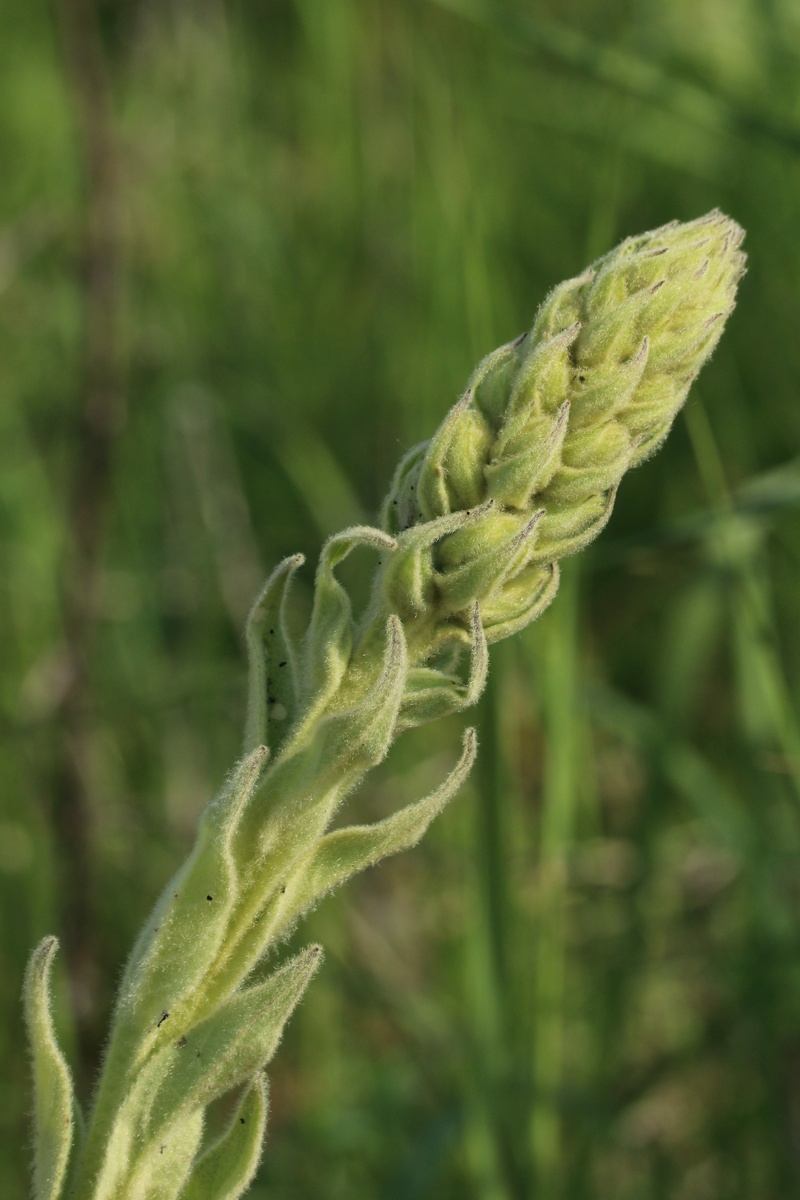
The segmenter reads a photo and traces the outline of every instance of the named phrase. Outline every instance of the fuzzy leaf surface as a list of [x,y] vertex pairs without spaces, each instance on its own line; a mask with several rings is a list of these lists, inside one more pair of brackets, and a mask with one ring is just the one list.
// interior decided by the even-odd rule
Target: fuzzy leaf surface
[[58,1200],[62,1195],[68,1168],[77,1114],[71,1075],[66,1061],[57,1041],[51,1012],[50,971],[59,941],[53,937],[46,937],[31,954],[26,972],[23,992],[24,1012],[32,1056],[34,1092],[34,1200]]
[[236,1200],[244,1194],[256,1172],[262,1152],[268,1109],[268,1097],[265,1076],[259,1072],[245,1092],[227,1128],[222,1135],[198,1160],[180,1200]]

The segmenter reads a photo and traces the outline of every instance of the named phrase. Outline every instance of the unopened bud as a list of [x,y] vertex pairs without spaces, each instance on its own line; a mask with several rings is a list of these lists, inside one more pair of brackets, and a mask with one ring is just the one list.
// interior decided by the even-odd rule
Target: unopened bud
[[607,522],[622,474],[651,454],[665,437],[694,379],[716,345],[735,302],[736,286],[744,270],[743,230],[717,210],[691,223],[672,223],[624,242],[581,275],[560,285],[545,300],[529,333],[489,354],[476,369],[465,393],[427,445],[416,448],[400,467],[384,509],[384,527],[401,538],[405,530],[493,502],[483,518],[431,539],[416,591],[417,603],[446,617],[479,601],[489,641],[504,635],[507,623],[517,628],[521,612],[540,612],[538,600],[528,607],[518,585],[525,580],[536,595],[552,592],[553,571],[539,572],[588,543]]

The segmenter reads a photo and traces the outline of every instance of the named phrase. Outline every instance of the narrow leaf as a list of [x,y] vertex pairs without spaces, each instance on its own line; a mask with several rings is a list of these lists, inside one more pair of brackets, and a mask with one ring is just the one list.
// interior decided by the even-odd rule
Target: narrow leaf
[[382,507],[380,519],[381,527],[393,535],[399,534],[414,524],[418,514],[418,503],[413,482],[429,445],[427,441],[414,446],[403,458],[396,471],[388,494]]
[[337,689],[348,666],[352,643],[352,611],[348,593],[335,576],[335,569],[355,548],[363,546],[387,553],[391,552],[396,546],[395,540],[382,531],[368,526],[357,526],[331,537],[321,551],[315,584],[314,606],[307,636],[304,672],[304,697],[313,698],[316,706],[325,703]]
[[347,771],[360,773],[382,761],[388,751],[396,732],[397,720],[404,693],[408,666],[408,653],[403,624],[393,613],[386,621],[385,641],[380,673],[374,683],[355,704],[341,712],[334,712],[320,727],[324,738],[322,756],[327,755],[329,763],[336,763],[340,778],[344,778]]
[[469,727],[464,733],[462,754],[456,766],[434,792],[385,819],[371,825],[346,827],[326,835],[300,864],[287,884],[274,932],[279,937],[295,919],[325,895],[354,875],[388,856],[410,848],[420,840],[432,822],[462,785],[471,770],[477,751],[476,731]]
[[245,1093],[225,1132],[198,1160],[185,1190],[181,1195],[181,1200],[236,1200],[243,1195],[255,1175],[262,1152],[268,1109],[267,1085],[264,1073],[258,1073]]
[[160,1131],[158,1136],[146,1149],[137,1160],[129,1182],[117,1196],[123,1196],[127,1200],[182,1200],[186,1183],[202,1139],[204,1116],[202,1109],[186,1115],[171,1126]]
[[245,631],[248,660],[248,697],[245,738],[245,752],[262,745],[269,745],[270,724],[283,723],[296,716],[297,700],[297,667],[292,639],[286,627],[285,612],[287,596],[294,573],[306,560],[299,554],[284,559],[270,576],[249,615]]
[[281,1038],[284,1027],[322,961],[320,946],[312,946],[298,955],[262,983],[241,991],[211,1017],[193,1029],[180,1043],[165,1050],[158,1082],[151,1097],[147,1122],[151,1135],[186,1113],[206,1105],[251,1078],[269,1062]]
[[50,1001],[50,970],[58,944],[56,937],[47,937],[35,949],[28,963],[23,991],[24,1013],[32,1054],[34,1093],[34,1200],[59,1200],[66,1176],[77,1114],[77,1110],[69,1068],[56,1040]]
[[134,1012],[152,1026],[151,1037],[169,1038],[174,1024],[174,1007],[202,981],[224,938],[237,893],[237,869],[231,845],[243,813],[259,781],[267,756],[266,748],[258,747],[237,765],[219,796],[208,805],[201,817],[198,836],[192,854],[162,894],[131,956],[120,991],[122,1011]]

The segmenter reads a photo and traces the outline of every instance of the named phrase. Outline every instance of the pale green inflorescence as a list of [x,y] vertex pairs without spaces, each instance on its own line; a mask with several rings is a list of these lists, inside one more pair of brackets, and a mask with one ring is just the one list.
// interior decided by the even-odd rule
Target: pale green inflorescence
[[735,302],[736,285],[744,270],[741,227],[716,210],[689,224],[673,223],[626,241],[579,276],[558,286],[545,301],[530,332],[493,352],[477,367],[465,394],[431,440],[411,451],[399,469],[383,513],[384,526],[394,534],[459,512],[466,518],[459,531],[436,541],[428,559],[424,594],[403,582],[389,593],[399,611],[417,617],[427,611],[441,619],[479,600],[485,634],[490,643],[508,635],[538,616],[557,590],[557,560],[584,547],[607,523],[622,475],[650,455],[662,443],[698,372],[715,347]]
[[[38,1200],[233,1200],[245,1192],[258,1166],[267,1108],[263,1071],[322,956],[313,946],[266,975],[263,961],[319,898],[365,867],[414,844],[465,779],[475,755],[475,731],[467,729],[459,764],[431,795],[372,825],[329,829],[339,805],[403,730],[474,704],[485,682],[489,645],[532,621],[554,597],[560,559],[591,541],[608,519],[620,479],[663,440],[694,378],[719,339],[743,269],[742,230],[716,211],[690,225],[672,224],[628,241],[546,298],[530,333],[489,355],[431,441],[413,450],[401,464],[383,510],[382,528],[355,527],[329,540],[320,556],[311,621],[298,638],[290,614],[290,583],[303,558],[288,558],[274,572],[252,611],[247,630],[250,681],[245,755],[217,799],[205,809],[193,853],[163,894],[136,945],[123,977],[104,1066],[85,1132],[50,1019],[47,980],[56,940],[47,938],[33,957],[26,987],[26,1010],[35,1063],[37,1142],[33,1192]],[[378,554],[370,605],[358,622],[335,568],[354,549],[365,545]],[[203,1129],[207,1105],[236,1087],[243,1090],[237,1115],[218,1140],[206,1148]]]

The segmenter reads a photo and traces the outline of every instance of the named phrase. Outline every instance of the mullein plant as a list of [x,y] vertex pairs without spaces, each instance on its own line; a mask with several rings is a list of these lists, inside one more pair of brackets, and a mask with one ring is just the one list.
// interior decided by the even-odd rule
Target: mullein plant
[[[476,755],[476,733],[467,728],[459,763],[432,794],[373,824],[329,829],[338,808],[403,731],[473,706],[487,679],[488,645],[521,630],[550,604],[558,588],[560,559],[585,547],[609,520],[621,477],[663,442],[692,382],[718,342],[744,270],[743,231],[716,210],[686,225],[675,222],[628,240],[546,298],[530,331],[486,357],[433,437],[410,451],[398,467],[377,527],[358,526],[331,537],[320,553],[311,615],[302,638],[293,634],[290,588],[303,557],[287,557],[270,576],[248,620],[249,698],[243,757],[200,819],[196,845],[161,897],[133,949],[121,983],[99,1084],[86,1122],[78,1109],[68,1067],[54,1035],[48,979],[58,941],[49,936],[32,953],[23,1001],[33,1060],[35,1139],[33,1193],[37,1200],[234,1200],[246,1191],[260,1159],[267,1114],[266,1068],[295,1007],[323,959],[320,947],[311,945],[265,977],[263,962],[321,897],[378,860],[414,845],[464,781]],[[376,553],[371,599],[358,621],[336,567],[361,546]],[[204,1138],[204,1116],[211,1102],[235,1090],[239,1098],[229,1125],[211,1145]]]

